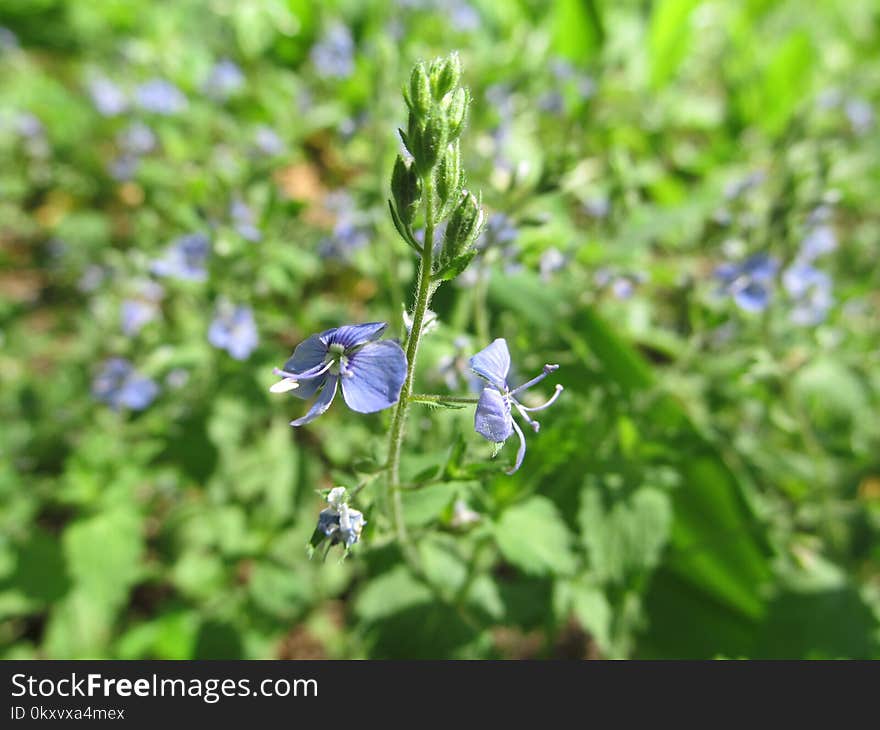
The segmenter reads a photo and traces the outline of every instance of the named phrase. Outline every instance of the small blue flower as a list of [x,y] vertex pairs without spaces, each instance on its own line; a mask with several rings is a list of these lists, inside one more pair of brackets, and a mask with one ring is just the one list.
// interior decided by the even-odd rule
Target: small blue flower
[[192,281],[204,281],[207,275],[206,264],[210,249],[210,241],[203,233],[194,233],[179,237],[169,245],[162,256],[154,261],[151,268],[152,272],[158,276],[169,277]]
[[732,296],[737,306],[748,312],[760,312],[768,306],[772,295],[772,286],[778,267],[778,261],[766,254],[760,253],[752,256],[741,263],[725,263],[715,269],[715,277],[720,280],[723,292]]
[[236,230],[244,239],[255,243],[261,241],[262,237],[262,233],[255,223],[255,217],[253,211],[243,200],[237,198],[231,203],[229,213]]
[[334,487],[328,494],[327,501],[330,506],[319,513],[318,530],[331,539],[330,546],[342,542],[347,549],[359,541],[363,528],[367,523],[360,511],[353,508],[347,504],[348,496],[344,487]]
[[270,157],[282,154],[284,150],[284,143],[276,132],[270,127],[266,125],[260,125],[255,129],[254,142],[258,150],[263,154]]
[[108,78],[100,77],[90,81],[87,86],[89,95],[95,107],[100,114],[107,117],[118,116],[128,109],[128,98],[123,90]]
[[137,373],[130,361],[122,358],[111,358],[104,362],[103,368],[94,380],[92,386],[92,392],[95,398],[107,404],[116,411],[124,408],[136,411],[143,410],[151,404],[158,394],[160,388],[153,380]]
[[318,75],[325,78],[347,78],[354,72],[354,42],[350,31],[346,25],[337,22],[330,25],[321,38],[311,49],[310,56],[312,62]]
[[854,132],[858,135],[865,135],[871,128],[874,124],[875,117],[874,110],[871,104],[864,99],[856,98],[851,98],[846,101],[844,105],[844,112]]
[[141,161],[138,156],[129,154],[123,154],[115,158],[108,164],[108,169],[109,173],[114,180],[121,181],[131,180],[136,174]]
[[217,307],[215,315],[208,332],[208,340],[215,347],[226,350],[235,360],[246,360],[258,344],[259,339],[251,307],[243,306],[234,306],[225,301],[221,301]]
[[526,444],[524,434],[512,417],[513,406],[536,433],[541,425],[530,417],[529,413],[544,410],[556,401],[563,389],[558,383],[555,392],[549,400],[537,407],[525,407],[515,396],[536,384],[558,369],[558,365],[545,364],[542,374],[511,390],[506,381],[510,370],[510,356],[505,338],[498,338],[470,359],[470,364],[473,371],[487,382],[490,387],[484,387],[475,411],[475,431],[495,444],[502,444],[516,431],[520,444],[514,466],[506,472],[511,475],[520,468],[526,451]]
[[803,261],[810,262],[823,255],[831,252],[837,248],[837,239],[833,229],[830,225],[824,224],[820,224],[811,228],[803,240],[798,258]]
[[461,0],[457,0],[449,11],[452,27],[459,32],[470,32],[475,31],[480,28],[481,18],[479,12],[470,4]]
[[146,111],[168,116],[173,115],[185,109],[188,103],[187,99],[181,91],[172,83],[164,79],[157,78],[148,81],[138,86],[135,91],[135,97],[138,105]]
[[16,133],[22,138],[32,140],[38,138],[43,137],[45,133],[45,128],[40,119],[35,115],[29,112],[23,112],[16,115],[14,124]]
[[322,239],[318,246],[318,253],[322,258],[348,261],[354,252],[368,245],[369,241],[369,233],[365,224],[364,216],[358,212],[350,195],[343,191],[338,191],[326,196],[325,207],[336,215],[332,234]]
[[120,147],[127,153],[134,155],[142,155],[147,154],[155,149],[157,142],[156,135],[149,126],[144,123],[139,121],[134,121],[117,135],[117,140]]
[[17,49],[19,46],[19,42],[15,33],[5,26],[0,26],[0,51],[4,52]]
[[306,424],[326,412],[333,400],[340,383],[345,401],[349,408],[360,413],[372,413],[389,407],[398,401],[407,370],[406,356],[400,346],[392,340],[377,341],[387,327],[387,323],[376,322],[358,325],[348,325],[328,330],[310,337],[297,347],[282,369],[272,371],[282,379],[270,388],[273,393],[290,391],[298,398],[306,399],[318,393],[317,398],[306,415],[290,423],[296,427]]
[[782,279],[784,287],[794,302],[790,315],[792,322],[801,326],[814,326],[824,321],[833,303],[832,288],[832,280],[828,274],[815,268],[805,261],[796,261],[784,271]]
[[124,300],[121,307],[121,323],[124,334],[128,336],[136,335],[146,324],[155,319],[159,312],[159,304],[164,294],[164,289],[156,282],[146,281],[139,286],[136,297]]
[[239,66],[229,59],[222,59],[214,65],[203,85],[203,89],[207,95],[220,101],[225,101],[243,88],[245,84],[245,77]]

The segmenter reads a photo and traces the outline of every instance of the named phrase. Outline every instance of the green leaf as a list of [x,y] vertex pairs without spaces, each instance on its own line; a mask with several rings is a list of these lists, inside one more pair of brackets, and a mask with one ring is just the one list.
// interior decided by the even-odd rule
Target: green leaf
[[603,506],[600,491],[594,487],[587,487],[582,492],[579,520],[583,541],[587,548],[591,567],[600,581],[621,583],[632,577],[650,571],[658,564],[661,553],[669,538],[672,519],[672,513],[669,498],[661,491],[647,487],[642,487],[624,501],[617,501],[608,510]]
[[656,88],[668,81],[677,71],[687,52],[692,32],[691,17],[700,0],[661,0],[654,3],[651,17],[648,42],[651,66],[651,84]]
[[453,259],[441,269],[434,273],[432,277],[433,281],[448,281],[454,279],[464,271],[476,255],[477,251],[472,249],[458,256]]
[[415,240],[408,227],[404,225],[400,219],[393,202],[389,198],[388,203],[393,223],[398,233],[403,239],[419,256],[423,256],[423,247]]
[[595,0],[558,0],[554,4],[552,40],[554,50],[559,56],[574,61],[587,61],[594,57],[603,44],[604,38],[604,30],[598,4]]
[[128,508],[119,508],[73,524],[65,530],[62,541],[69,574],[78,589],[88,596],[89,601],[112,612],[119,608],[126,599],[131,586],[137,581],[141,573],[140,561],[144,546],[141,516]]
[[520,568],[526,573],[539,576],[552,574],[563,575],[572,573],[576,567],[576,559],[572,550],[570,532],[552,502],[544,497],[536,496],[505,510],[494,527],[495,539],[505,559]]
[[360,593],[355,601],[355,613],[361,620],[375,622],[412,606],[431,601],[432,595],[429,589],[422,583],[416,580],[405,566],[401,565],[372,579]]

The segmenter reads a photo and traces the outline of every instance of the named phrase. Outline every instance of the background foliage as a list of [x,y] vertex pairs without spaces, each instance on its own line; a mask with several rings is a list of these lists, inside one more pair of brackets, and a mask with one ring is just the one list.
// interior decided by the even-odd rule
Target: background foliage
[[[872,111],[880,95],[880,10],[873,0],[804,3],[792,0],[529,1],[306,2],[299,0],[119,1],[6,0],[0,9],[0,505],[0,645],[4,657],[226,658],[375,657],[880,657],[880,329],[877,256],[880,140]],[[415,263],[387,217],[388,180],[405,112],[399,91],[414,61],[459,48],[474,102],[462,158],[493,217],[476,267],[434,300],[440,324],[424,343],[418,390],[467,393],[466,357],[503,336],[522,375],[556,361],[565,393],[530,440],[524,468],[507,477],[511,446],[489,462],[490,446],[473,433],[472,412],[415,408],[403,470],[424,486],[406,492],[405,511],[433,588],[410,575],[375,503],[375,483],[357,495],[369,525],[350,559],[307,560],[305,547],[322,504],[314,490],[361,483],[382,454],[389,412],[360,417],[338,406],[303,430],[288,427],[303,403],[269,395],[272,371],[306,335],[343,323],[386,319],[398,336]],[[204,280],[159,275],[155,264],[182,235],[210,240]],[[137,381],[116,410],[95,396],[95,382],[109,357],[126,358],[158,391]],[[225,302],[250,307],[259,344],[238,350],[207,333]],[[764,278],[739,269],[732,285],[712,273],[725,262],[740,266],[754,254],[768,254],[777,266]],[[812,244],[823,252],[809,261],[826,278],[804,296],[792,271]],[[460,500],[481,519],[463,521]]]

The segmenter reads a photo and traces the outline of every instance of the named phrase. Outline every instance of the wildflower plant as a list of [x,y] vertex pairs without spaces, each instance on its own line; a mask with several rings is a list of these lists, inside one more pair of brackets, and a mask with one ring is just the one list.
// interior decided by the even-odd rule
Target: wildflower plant
[[[456,53],[415,66],[402,93],[409,113],[406,128],[398,130],[404,147],[393,165],[389,211],[398,234],[417,256],[418,268],[412,310],[404,313],[406,337],[402,345],[391,339],[379,339],[388,326],[384,321],[342,326],[313,335],[298,345],[284,366],[273,371],[280,378],[270,390],[304,399],[316,397],[306,414],[290,422],[293,427],[305,426],[327,411],[340,388],[346,405],[359,414],[392,409],[385,462],[372,476],[385,484],[382,503],[409,566],[421,574],[417,553],[410,541],[403,513],[401,459],[411,404],[456,408],[475,406],[474,431],[494,444],[494,456],[515,432],[520,442],[510,475],[520,468],[526,452],[525,436],[513,417],[514,409],[536,433],[540,426],[530,413],[548,408],[563,390],[558,384],[552,397],[542,405],[528,408],[517,397],[556,371],[559,365],[546,364],[540,374],[515,388],[507,385],[511,362],[506,340],[500,337],[469,359],[470,368],[485,384],[479,397],[418,394],[413,392],[420,345],[437,317],[428,307],[440,286],[461,276],[476,257],[485,216],[479,195],[466,188],[459,140],[466,125],[471,96],[461,84],[461,65]],[[327,548],[341,542],[346,552],[359,540],[364,521],[362,513],[349,505],[354,494],[339,486],[326,496],[329,507],[321,512],[311,545],[312,550],[329,537]]]

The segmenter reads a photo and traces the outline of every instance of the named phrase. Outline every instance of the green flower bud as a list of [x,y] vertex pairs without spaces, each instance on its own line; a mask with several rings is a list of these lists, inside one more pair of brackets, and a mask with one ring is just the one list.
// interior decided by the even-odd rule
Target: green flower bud
[[459,144],[455,142],[447,147],[446,151],[441,157],[435,172],[435,189],[442,208],[446,208],[447,204],[457,198],[459,191],[461,176],[461,168]]
[[416,161],[421,169],[426,172],[432,169],[436,164],[441,154],[446,147],[449,138],[448,133],[448,126],[445,116],[438,114],[434,114],[428,118],[421,136],[419,146],[419,153],[416,157]]
[[411,224],[416,210],[421,199],[422,187],[421,180],[416,171],[412,161],[406,161],[398,154],[392,174],[391,188],[397,211],[402,222],[407,225]]
[[431,89],[435,100],[440,101],[444,96],[455,88],[459,82],[461,75],[461,67],[460,60],[457,53],[452,53],[447,57],[437,59],[431,63],[430,73]]
[[467,251],[472,245],[480,231],[483,220],[483,212],[477,197],[464,190],[459,201],[449,220],[444,237],[440,260],[440,267],[444,266]]
[[470,98],[468,90],[464,88],[458,88],[454,93],[450,99],[446,113],[449,127],[449,139],[457,139],[463,130],[466,121],[468,109],[470,104]]
[[423,62],[419,62],[413,69],[410,80],[409,99],[413,110],[418,116],[423,117],[427,115],[430,110],[432,102],[430,83],[428,73]]

